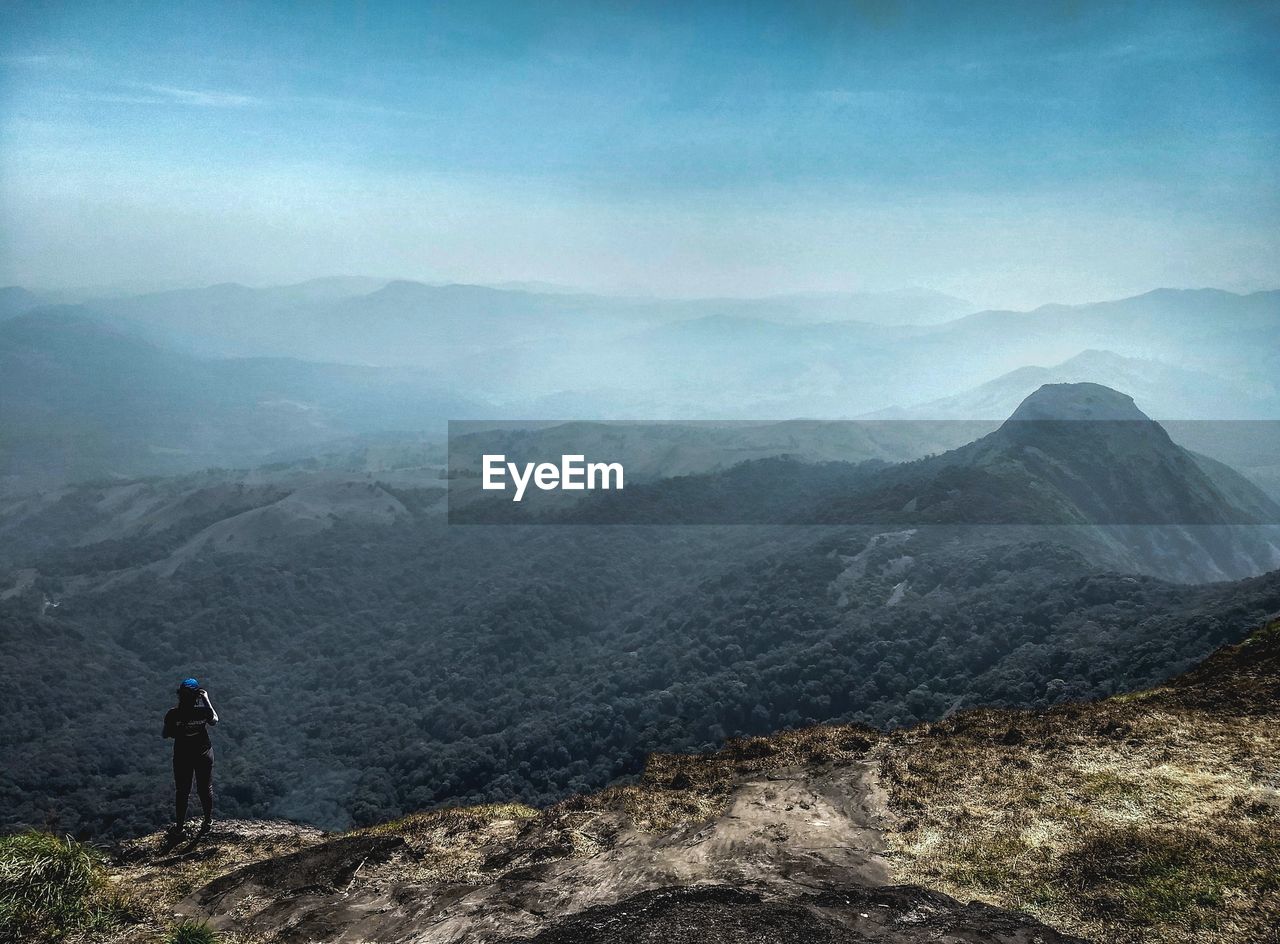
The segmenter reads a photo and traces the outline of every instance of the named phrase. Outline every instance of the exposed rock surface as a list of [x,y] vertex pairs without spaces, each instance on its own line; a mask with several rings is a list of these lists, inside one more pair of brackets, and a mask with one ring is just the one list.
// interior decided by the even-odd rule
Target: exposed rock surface
[[725,886],[662,889],[634,897],[608,907],[593,908],[562,921],[531,939],[538,944],[695,944],[712,941],[724,944],[903,944],[928,941],[979,942],[986,944],[1066,944],[1083,940],[1059,934],[1030,919],[976,902],[965,906],[944,895],[912,886],[858,887],[789,899],[764,900],[758,895]]
[[[364,832],[340,837],[242,867],[199,887],[178,905],[178,912],[221,928],[282,941],[493,942],[533,938],[539,941],[928,941],[945,932],[955,941],[1066,941],[1029,918],[912,887],[894,887],[882,833],[885,806],[872,761],[860,760],[767,770],[737,781],[717,814],[658,830],[645,828],[606,800],[598,809],[563,809],[523,820],[497,817],[476,835],[476,865],[461,875],[442,878],[429,872],[440,864],[437,847],[390,833]],[[678,773],[674,789],[687,786]]]

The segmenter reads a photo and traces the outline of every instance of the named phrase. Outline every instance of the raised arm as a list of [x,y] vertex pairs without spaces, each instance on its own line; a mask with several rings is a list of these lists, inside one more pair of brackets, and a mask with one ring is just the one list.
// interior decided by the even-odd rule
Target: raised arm
[[219,722],[219,717],[210,700],[207,691],[201,690],[200,693],[205,706],[208,710],[210,715],[208,723],[215,726]]

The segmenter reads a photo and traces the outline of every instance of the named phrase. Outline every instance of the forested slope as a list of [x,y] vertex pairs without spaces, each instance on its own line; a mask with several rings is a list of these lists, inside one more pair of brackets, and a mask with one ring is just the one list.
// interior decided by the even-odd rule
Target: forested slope
[[1154,682],[1187,665],[1280,604],[1280,574],[1229,585],[1181,586],[1132,575],[1098,573],[1073,551],[1050,544],[932,547],[926,536],[838,529],[452,528],[419,518],[378,529],[339,525],[271,553],[198,555],[168,579],[146,573],[96,592],[71,596],[43,615],[28,595],[0,603],[0,662],[8,707],[0,743],[3,807],[8,824],[45,821],[94,834],[134,832],[162,821],[167,804],[167,758],[157,727],[175,680],[195,672],[216,694],[226,722],[218,730],[220,805],[227,814],[288,816],[329,826],[368,822],[438,803],[512,799],[543,803],[635,771],[647,751],[712,747],[724,737],[834,719],[888,726],[939,717],[958,704],[1032,705],[1105,694]]

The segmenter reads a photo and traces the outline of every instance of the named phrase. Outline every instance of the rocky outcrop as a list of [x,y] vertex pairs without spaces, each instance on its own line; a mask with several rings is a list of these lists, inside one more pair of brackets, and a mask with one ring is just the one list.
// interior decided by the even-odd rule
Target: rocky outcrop
[[[736,742],[711,757],[655,756],[642,784],[614,788],[540,812],[518,806],[432,812],[374,829],[301,844],[298,850],[255,859],[205,882],[177,903],[176,913],[223,930],[273,941],[482,942],[767,941],[930,941],[945,933],[957,941],[1059,942],[1069,940],[1026,916],[895,883],[884,834],[888,809],[878,780],[877,735],[860,729],[839,726]],[[243,843],[234,826],[211,836],[205,855],[233,854]]]
[[557,923],[531,939],[534,944],[642,944],[661,941],[665,944],[798,944],[912,944],[941,941],[992,944],[1069,944],[1083,939],[1060,934],[1026,917],[976,902],[964,905],[952,898],[914,886],[856,887],[789,898],[770,899],[732,887],[715,885],[664,889],[639,895],[610,906],[589,909]]

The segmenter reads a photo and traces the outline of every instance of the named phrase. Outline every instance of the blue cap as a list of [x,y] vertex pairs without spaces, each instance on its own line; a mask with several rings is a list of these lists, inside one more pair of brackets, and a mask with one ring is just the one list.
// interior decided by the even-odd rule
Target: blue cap
[[199,684],[197,678],[185,678],[180,684],[181,688],[194,690],[199,688]]

